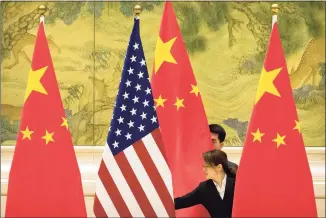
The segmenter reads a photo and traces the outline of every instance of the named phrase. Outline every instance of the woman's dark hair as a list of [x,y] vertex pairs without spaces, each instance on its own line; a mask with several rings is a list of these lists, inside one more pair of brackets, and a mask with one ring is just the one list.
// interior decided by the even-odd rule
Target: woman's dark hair
[[235,177],[236,173],[236,171],[235,169],[228,166],[228,162],[227,155],[224,151],[213,149],[215,150],[208,151],[202,154],[205,163],[211,166],[218,166],[220,163],[225,173],[229,176]]

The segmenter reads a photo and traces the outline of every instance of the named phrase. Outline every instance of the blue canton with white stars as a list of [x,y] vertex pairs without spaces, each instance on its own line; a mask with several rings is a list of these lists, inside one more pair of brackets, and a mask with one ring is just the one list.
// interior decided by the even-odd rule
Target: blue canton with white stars
[[134,26],[131,34],[123,69],[122,71],[122,75],[112,118],[108,136],[107,143],[114,155],[115,155],[132,145],[134,143],[150,133],[154,130],[159,127],[157,116],[155,109],[145,58],[140,37],[139,24],[139,19],[134,19]]

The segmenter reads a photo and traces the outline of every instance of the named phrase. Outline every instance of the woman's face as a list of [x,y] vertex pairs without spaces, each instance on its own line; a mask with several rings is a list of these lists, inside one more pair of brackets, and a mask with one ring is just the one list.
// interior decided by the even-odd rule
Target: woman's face
[[223,167],[219,164],[218,166],[210,166],[209,164],[205,163],[203,166],[203,170],[206,177],[206,179],[213,179],[215,176],[216,178],[216,176],[221,169]]

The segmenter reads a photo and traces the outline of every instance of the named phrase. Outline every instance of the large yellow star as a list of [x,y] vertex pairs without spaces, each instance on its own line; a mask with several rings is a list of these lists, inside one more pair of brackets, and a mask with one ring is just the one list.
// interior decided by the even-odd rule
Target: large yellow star
[[273,142],[276,142],[277,144],[277,149],[281,144],[286,145],[285,141],[284,140],[286,136],[284,135],[285,136],[280,136],[278,132],[277,135],[277,136],[274,140],[273,138]]
[[168,41],[169,42],[164,43],[159,36],[156,44],[155,57],[154,64],[155,68],[154,73],[156,73],[159,69],[165,60],[165,62],[167,62],[176,64],[177,63],[171,53],[171,49],[176,39],[176,37],[173,38]]
[[163,99],[161,95],[160,94],[159,98],[153,100],[156,102],[156,107],[160,106],[163,107],[164,107],[164,102],[168,99]]
[[32,92],[33,91],[35,91],[44,94],[48,94],[41,82],[42,81],[40,81],[46,71],[48,67],[47,66],[42,68],[41,68],[34,71],[33,69],[30,70],[28,80],[26,92],[25,97],[25,102],[26,100]]
[[52,142],[54,142],[53,136],[54,132],[50,133],[46,130],[46,132],[45,136],[44,136],[41,138],[46,140],[46,144],[47,144],[51,141]]
[[65,126],[68,131],[68,122],[66,118],[62,117],[63,123],[59,126]]
[[296,119],[295,122],[295,128],[294,126],[293,130],[297,129],[299,132],[300,133],[301,133],[301,129],[300,124]]
[[278,76],[282,69],[282,68],[275,69],[271,71],[266,71],[265,67],[264,69],[263,67],[261,74],[256,96],[255,105],[259,101],[266,92],[274,95],[280,97],[280,95],[278,91],[273,82],[274,82],[275,78]]
[[266,135],[264,134],[266,133],[261,133],[259,129],[259,127],[256,132],[254,132],[250,133],[254,136],[253,142],[257,141],[262,142],[261,140],[262,136]]
[[191,84],[192,89],[190,93],[194,93],[197,97],[198,96],[199,90],[198,85],[193,85]]
[[31,139],[31,134],[35,133],[33,132],[35,131],[30,131],[27,125],[26,129],[21,131],[22,135],[23,133],[23,138],[21,139],[25,140],[23,139],[28,138],[30,141]]
[[181,106],[182,107],[184,108],[185,107],[183,103],[184,99],[179,99],[177,96],[176,103],[174,104],[177,108],[177,112]]

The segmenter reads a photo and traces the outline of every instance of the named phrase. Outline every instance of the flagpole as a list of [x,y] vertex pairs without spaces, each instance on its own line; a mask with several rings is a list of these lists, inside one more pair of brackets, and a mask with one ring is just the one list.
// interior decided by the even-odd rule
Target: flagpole
[[272,7],[272,29],[275,23],[276,21],[277,23],[277,14],[279,9],[278,4],[273,4]]
[[140,14],[142,10],[141,6],[140,5],[136,5],[134,8],[135,18],[138,19],[140,18]]
[[40,5],[38,9],[40,13],[40,24],[42,21],[44,25],[44,16],[45,18],[44,14],[46,11],[47,10],[45,6],[44,5]]

